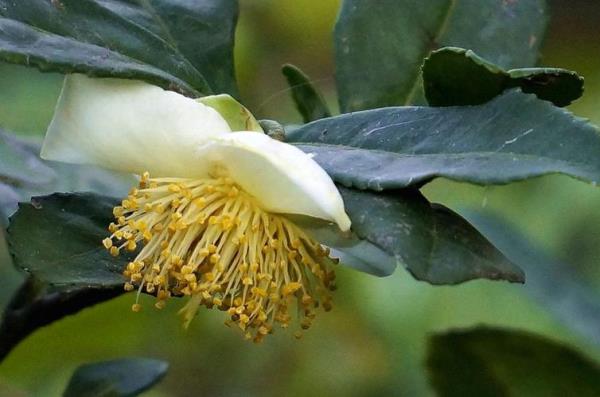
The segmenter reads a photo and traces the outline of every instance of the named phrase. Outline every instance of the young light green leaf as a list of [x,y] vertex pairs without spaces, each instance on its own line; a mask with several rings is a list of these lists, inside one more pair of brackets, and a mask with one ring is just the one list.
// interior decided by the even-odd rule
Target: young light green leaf
[[63,395],[65,397],[134,397],[149,389],[161,380],[166,374],[169,363],[159,360],[144,358],[127,358],[93,363],[80,366],[73,375]]
[[520,87],[523,92],[535,94],[540,99],[551,101],[557,106],[566,106],[583,95],[583,79],[574,72],[565,69],[545,68],[514,69],[507,71],[496,65],[480,57],[472,51],[454,47],[446,47],[432,52],[429,57],[425,59],[422,69],[425,95],[429,104],[433,106],[454,106],[477,105],[482,104],[501,94],[509,88]]
[[233,48],[234,32],[238,11],[237,1],[202,0],[191,2],[168,0],[145,0],[137,2],[118,0],[59,0],[53,1],[31,0],[14,1],[0,0],[0,59],[6,62],[35,66],[41,70],[63,73],[83,73],[94,76],[139,79],[193,96],[216,92],[237,95],[233,69]]
[[455,180],[485,185],[507,183],[553,173],[561,173],[593,183],[600,183],[600,136],[596,128],[568,112],[534,96],[515,91],[510,91],[485,104],[471,107],[409,107],[387,108],[353,113],[316,121],[287,132],[286,141],[295,143],[314,158],[337,182],[347,186],[374,190],[393,189],[424,183],[436,177],[444,177]]
[[492,62],[504,68],[527,67],[534,66],[547,23],[547,10],[545,0],[513,1],[483,0],[479,1],[437,0],[424,1],[416,0],[344,0],[336,25],[334,37],[335,45],[336,75],[341,111],[345,113],[359,110],[416,103],[422,103],[420,70],[423,60],[431,50],[445,46],[457,46],[471,49]]
[[513,282],[524,282],[524,273],[507,259],[473,227],[461,217],[448,209],[438,205],[432,205],[417,191],[408,190],[389,192],[379,194],[340,187],[348,215],[352,221],[352,230],[358,236],[396,258],[416,279],[439,285],[456,284],[475,279],[507,280]]
[[482,396],[526,396],[531,397],[562,396],[600,396],[600,366],[574,349],[543,337],[527,332],[483,327],[462,331],[457,331],[435,335],[429,340],[428,357],[427,361],[431,384],[438,395],[443,397]]
[[287,64],[282,67],[282,71],[287,80],[291,90],[292,96],[298,110],[302,116],[305,123],[323,118],[330,117],[331,113],[328,108],[322,95],[311,82],[308,76],[295,66],[290,64]]

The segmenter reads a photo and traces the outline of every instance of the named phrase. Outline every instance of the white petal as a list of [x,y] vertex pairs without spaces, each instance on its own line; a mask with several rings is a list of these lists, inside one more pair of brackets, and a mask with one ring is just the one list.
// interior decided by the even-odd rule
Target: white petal
[[310,216],[334,222],[344,231],[350,229],[350,220],[345,212],[343,201],[335,185],[327,173],[309,156],[294,146],[272,139],[266,135],[254,132],[242,132],[220,136],[199,149],[198,158],[208,160],[213,166],[218,165],[227,169],[231,178],[247,192],[254,196],[267,211],[278,213],[297,214]]
[[139,81],[106,78],[96,79],[81,75],[67,75],[54,117],[48,129],[42,149],[41,156],[46,159],[72,163],[90,164],[121,171],[137,173],[149,171],[152,176],[192,177],[205,175],[207,169],[194,167],[198,162],[196,150],[208,139],[231,131],[226,121],[213,109],[185,96]]

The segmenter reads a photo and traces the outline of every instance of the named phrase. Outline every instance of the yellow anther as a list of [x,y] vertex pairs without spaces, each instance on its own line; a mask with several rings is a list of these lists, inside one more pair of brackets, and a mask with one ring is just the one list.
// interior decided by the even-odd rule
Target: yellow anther
[[198,206],[196,207],[203,208],[206,204],[206,199],[202,197],[198,197],[200,198],[197,198],[192,201],[193,205]]
[[302,284],[298,282],[291,282],[287,284],[282,288],[282,293],[284,296],[293,294],[294,293],[302,287]]
[[128,282],[124,284],[124,290],[128,292],[132,291],[134,288],[134,286],[130,283]]
[[190,283],[195,283],[196,281],[196,275],[192,273],[193,274],[186,274],[184,278],[186,278],[184,279]]
[[135,251],[137,247],[137,245],[135,241],[131,240],[127,242],[127,246],[126,247],[128,251]]
[[175,184],[170,184],[168,187],[169,192],[173,193],[177,193],[181,192],[181,187]]
[[111,255],[116,257],[117,256],[119,255],[119,250],[116,246],[112,246],[109,251]]
[[215,253],[210,256],[210,263],[214,265],[215,264],[219,261],[221,257],[220,255]]
[[238,196],[239,192],[239,190],[234,186],[233,186],[228,193],[228,197],[233,198]]
[[251,292],[255,295],[258,296],[263,297],[267,297],[267,292],[265,289],[257,287],[253,287]]
[[253,281],[252,278],[248,277],[244,277],[242,281],[243,285],[253,285]]
[[209,253],[213,254],[214,253],[217,251],[217,246],[213,244],[210,244],[208,247],[208,249]]
[[295,249],[296,249],[300,248],[301,244],[301,241],[298,239],[293,239],[295,240],[291,241],[291,247]]
[[208,272],[203,274],[204,279],[209,282],[214,281],[215,277],[215,276],[212,272]]
[[106,238],[101,241],[106,249],[110,249],[113,245],[112,239],[108,238]]
[[185,265],[181,267],[181,273],[185,275],[190,274],[194,271],[193,270],[192,266],[188,265]]
[[156,302],[154,306],[156,307],[154,308],[161,310],[162,308],[163,310],[166,305],[166,303],[164,300],[160,300]]
[[133,312],[140,312],[142,308],[142,306],[140,304],[136,303],[134,304],[133,304],[131,308]]

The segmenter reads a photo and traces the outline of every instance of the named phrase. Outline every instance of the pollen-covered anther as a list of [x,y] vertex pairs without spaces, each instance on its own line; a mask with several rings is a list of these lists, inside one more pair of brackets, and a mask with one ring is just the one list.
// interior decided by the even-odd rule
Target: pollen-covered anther
[[[237,325],[245,337],[259,342],[274,330],[276,324],[285,329],[292,323],[291,311],[299,313],[297,327],[307,330],[311,325],[317,308],[331,309],[331,291],[335,277],[332,267],[337,262],[329,256],[329,250],[317,243],[287,218],[263,210],[257,201],[226,176],[221,174],[205,179],[153,178],[147,173],[143,173],[138,188],[133,188],[126,199],[112,211],[117,221],[109,226],[110,236],[101,242],[114,256],[123,251],[138,251],[137,257],[128,265],[123,273],[128,279],[124,290],[136,289],[157,295],[156,308],[163,309],[167,298],[173,295],[186,295],[191,297],[181,311],[187,326],[201,305],[225,311],[228,317],[227,326]],[[137,302],[131,309],[138,311],[142,308]]]

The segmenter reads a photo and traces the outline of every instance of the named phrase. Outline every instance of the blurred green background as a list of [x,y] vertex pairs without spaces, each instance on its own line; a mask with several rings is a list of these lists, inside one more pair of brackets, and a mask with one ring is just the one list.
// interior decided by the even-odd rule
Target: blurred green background
[[[333,313],[320,315],[314,326],[299,342],[288,332],[279,332],[260,346],[242,341],[239,335],[222,325],[223,313],[202,311],[187,332],[182,329],[176,313],[181,302],[173,301],[165,311],[146,310],[136,315],[129,310],[134,296],[129,295],[89,309],[39,330],[16,348],[0,366],[0,396],[59,396],[74,368],[85,362],[135,355],[162,358],[172,363],[166,379],[146,395],[151,396],[271,396],[320,395],[369,396],[373,395],[432,396],[423,367],[427,335],[453,327],[465,327],[484,323],[522,328],[571,343],[600,360],[600,349],[579,336],[526,294],[527,286],[478,280],[454,287],[435,287],[415,281],[402,269],[383,279],[341,268]],[[336,0],[241,0],[242,11],[237,34],[236,60],[243,101],[258,116],[289,122],[300,122],[279,69],[283,62],[295,63],[308,73],[335,110],[331,31],[340,2]],[[438,180],[424,188],[428,198],[457,210],[486,209],[502,215],[552,255],[568,263],[573,270],[592,282],[600,292],[600,189],[565,177],[553,176],[511,185],[484,188]],[[576,70],[586,78],[586,95],[569,109],[600,124],[600,2],[593,0],[552,1],[552,17],[540,64]],[[21,135],[41,136],[50,119],[63,77],[0,63],[0,125]],[[0,241],[0,305],[4,306],[21,279],[11,266],[3,240]]]

